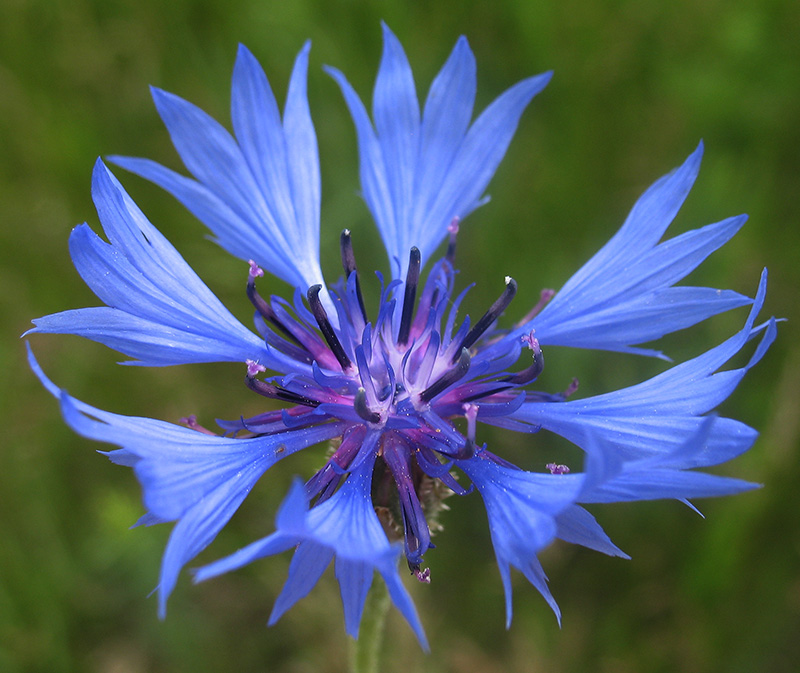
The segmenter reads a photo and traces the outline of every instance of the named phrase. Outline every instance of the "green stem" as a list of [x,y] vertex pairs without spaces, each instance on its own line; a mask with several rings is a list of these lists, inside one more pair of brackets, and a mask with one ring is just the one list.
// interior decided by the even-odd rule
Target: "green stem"
[[367,597],[359,631],[359,639],[351,641],[350,654],[350,673],[379,673],[379,658],[390,600],[387,588],[382,580],[374,582]]

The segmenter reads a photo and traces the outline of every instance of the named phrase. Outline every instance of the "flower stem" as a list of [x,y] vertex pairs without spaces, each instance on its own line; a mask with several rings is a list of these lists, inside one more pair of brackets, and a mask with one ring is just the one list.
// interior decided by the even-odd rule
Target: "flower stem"
[[379,657],[383,641],[384,629],[390,601],[388,591],[383,581],[374,582],[367,597],[359,631],[359,639],[351,641],[350,654],[350,673],[379,673]]

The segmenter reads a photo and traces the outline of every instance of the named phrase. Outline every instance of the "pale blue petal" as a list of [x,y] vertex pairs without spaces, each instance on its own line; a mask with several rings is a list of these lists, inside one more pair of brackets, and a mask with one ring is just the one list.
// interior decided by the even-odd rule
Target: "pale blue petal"
[[[319,229],[320,183],[316,137],[307,104],[305,85],[310,44],[307,43],[298,55],[289,88],[283,123],[273,94],[263,70],[249,51],[240,45],[233,77],[231,109],[235,138],[221,125],[197,107],[175,95],[153,88],[153,99],[179,155],[197,183],[151,162],[127,157],[112,157],[112,161],[158,184],[176,197],[213,232],[222,247],[244,260],[253,259],[262,267],[296,287],[324,284],[319,263]],[[323,300],[329,305],[329,297],[323,292]]]
[[607,484],[593,490],[581,498],[582,503],[603,503],[667,499],[687,499],[691,498],[716,497],[736,494],[759,488],[758,484],[732,478],[685,470],[657,469],[647,467],[637,470],[635,466],[627,467],[623,473]]
[[387,586],[391,600],[408,622],[415,634],[420,644],[424,651],[429,652],[430,648],[421,622],[418,613],[411,597],[407,590],[403,584],[397,571],[396,566],[384,565],[379,570]]
[[411,69],[399,41],[384,24],[384,51],[373,97],[374,128],[358,96],[340,72],[331,68],[326,69],[339,85],[352,116],[358,137],[361,183],[364,197],[384,241],[395,278],[405,278],[410,247],[419,247],[424,264],[447,233],[453,218],[463,218],[483,202],[482,195],[506,151],[522,113],[530,101],[550,81],[549,73],[525,80],[507,90],[482,113],[473,125],[469,127],[475,93],[475,62],[466,40],[461,38],[430,88],[421,120]]
[[213,240],[235,257],[242,259],[255,259],[261,266],[262,260],[269,260],[269,264],[262,266],[280,278],[292,278],[296,273],[292,260],[284,258],[276,241],[253,230],[254,225],[246,216],[237,212],[220,197],[200,183],[177,173],[151,160],[131,157],[113,156],[108,159],[121,167],[152,182],[170,193],[215,234]]
[[362,195],[377,225],[391,262],[394,269],[394,260],[408,255],[408,250],[401,250],[403,238],[402,223],[397,222],[387,177],[387,172],[380,144],[367,112],[358,95],[340,71],[331,67],[325,67],[326,72],[338,83],[356,128],[359,152],[359,167]]
[[[730,395],[746,373],[758,361],[775,338],[776,328],[774,319],[760,327],[753,327],[754,320],[763,303],[766,286],[766,275],[764,275],[752,310],[742,330],[715,348],[640,384],[602,395],[560,403],[527,401],[507,418],[530,424],[534,428],[545,428],[563,436],[588,450],[586,437],[594,437],[623,458],[630,459],[669,454],[698,432],[703,422],[700,415],[710,411]],[[728,419],[717,419],[701,452],[692,455],[691,463],[682,467],[717,464],[744,452],[755,439],[757,433],[742,423]],[[744,367],[722,372],[716,371],[741,350],[748,340],[761,333],[761,341],[750,361]],[[492,423],[492,418],[484,418],[485,422]]]
[[513,566],[520,570],[542,594],[560,619],[560,612],[547,587],[546,579],[536,555],[556,537],[558,530],[556,517],[574,504],[581,491],[584,479],[583,475],[556,475],[532,473],[500,465],[478,454],[474,459],[454,462],[471,480],[483,498],[487,513],[491,535],[506,594],[507,624],[511,622],[511,590],[508,566]]
[[369,563],[348,561],[342,558],[337,558],[335,566],[335,573],[339,583],[343,606],[346,630],[350,636],[357,639],[366,599],[372,583],[374,572],[374,566]]
[[[224,558],[193,571],[195,582],[200,582],[237,569],[256,560],[285,551],[297,545],[297,541],[307,534],[305,520],[308,510],[308,504],[303,483],[300,479],[295,479],[276,516],[276,532],[244,547]],[[324,566],[320,573],[324,571]]]
[[32,332],[77,334],[98,341],[140,360],[142,364],[160,365],[201,362],[257,360],[267,366],[278,365],[260,338],[243,326],[217,299],[170,244],[148,221],[104,165],[98,160],[93,176],[93,195],[104,230],[110,242],[106,243],[86,225],[75,227],[70,238],[70,249],[77,269],[87,284],[107,306],[67,311],[35,320]]
[[548,72],[519,82],[506,91],[487,107],[470,128],[452,164],[439,167],[446,177],[441,189],[436,191],[436,199],[425,220],[416,225],[416,234],[424,259],[428,258],[446,235],[448,226],[454,217],[464,218],[482,203],[481,198],[504,155],[516,130],[521,115],[535,95],[542,91],[551,79],[552,73]]
[[48,390],[60,399],[63,418],[75,432],[90,439],[116,444],[124,448],[109,455],[119,463],[132,465],[143,489],[143,498],[152,522],[177,520],[163,557],[159,586],[159,614],[164,615],[168,596],[174,587],[181,568],[208,545],[228,521],[263,473],[277,461],[302,449],[342,434],[342,424],[331,424],[248,439],[237,439],[208,435],[189,428],[147,418],[124,416],[100,410],[77,400],[55,386],[44,374],[29,349],[29,360],[32,368]]
[[703,152],[702,142],[681,166],[655,182],[638,200],[620,229],[564,286],[561,291],[568,299],[579,295],[581,291],[589,288],[591,281],[606,282],[608,273],[614,269],[624,269],[626,265],[637,260],[656,245],[679,211],[690,191],[698,174]]
[[447,177],[447,169],[454,160],[471,121],[476,89],[476,66],[475,59],[466,39],[463,35],[458,40],[449,58],[432,83],[425,104],[421,130],[420,150],[415,171],[415,197],[413,205],[413,221],[419,222],[427,217]]
[[412,627],[423,646],[428,646],[416,611],[400,581],[397,569],[397,560],[402,547],[389,543],[374,509],[371,496],[371,486],[375,454],[370,452],[351,473],[332,497],[309,510],[302,485],[299,481],[295,482],[277,519],[278,532],[248,546],[228,557],[204,567],[196,572],[196,579],[200,581],[298,544],[289,578],[270,618],[272,624],[290,607],[309,592],[329,563],[331,555],[335,555],[348,633],[357,633],[370,574],[376,570],[380,572],[396,605]]
[[572,544],[576,544],[613,556],[627,558],[631,558],[621,550],[613,543],[592,514],[579,505],[574,505],[559,514],[556,518],[558,538]]
[[746,221],[746,216],[733,217],[658,243],[683,203],[697,175],[703,150],[702,143],[683,165],[651,186],[637,202],[624,224],[614,237],[573,276],[536,317],[514,330],[486,353],[502,352],[508,342],[534,330],[541,344],[626,352],[663,357],[659,351],[634,347],[695,324],[713,315],[751,303],[750,299],[735,292],[693,287],[672,287],[733,236]]
[[398,248],[395,252],[405,257],[413,244],[409,235],[413,233],[401,224],[409,222],[413,204],[414,170],[419,150],[420,134],[420,112],[412,72],[402,47],[392,32],[383,24],[384,50],[373,94],[373,116],[382,154],[396,222],[402,225],[396,231]]
[[[294,239],[308,251],[304,256],[307,259],[318,259],[321,192],[321,182],[317,141],[308,103],[306,88],[308,60],[311,43],[307,42],[298,54],[290,80],[284,114],[283,125],[288,157],[288,167],[290,186],[298,228]],[[310,268],[305,274],[311,274]]]
[[696,432],[679,445],[670,447],[668,451],[633,461],[621,460],[614,453],[613,447],[607,447],[607,440],[600,436],[589,436],[589,454],[587,458],[587,471],[594,474],[584,482],[578,501],[588,503],[605,503],[673,498],[688,503],[688,498],[715,497],[735,494],[756,488],[756,484],[734,479],[687,470],[698,461],[693,457],[703,452],[719,419],[713,416],[704,417]]
[[[312,541],[304,541],[298,545],[291,561],[286,582],[276,600],[268,620],[268,625],[272,626],[296,603],[310,592],[316,584],[334,557],[333,549],[316,543]],[[213,564],[203,570],[210,569],[217,566]]]

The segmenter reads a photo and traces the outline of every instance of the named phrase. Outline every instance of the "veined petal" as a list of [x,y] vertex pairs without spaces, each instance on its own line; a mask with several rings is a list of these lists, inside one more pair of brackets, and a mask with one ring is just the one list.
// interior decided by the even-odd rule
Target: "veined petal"
[[533,473],[501,465],[478,454],[472,460],[454,461],[468,476],[480,493],[485,503],[492,539],[506,594],[507,626],[510,625],[512,613],[509,566],[515,566],[540,591],[560,620],[560,612],[546,584],[546,579],[536,555],[556,537],[558,530],[556,517],[574,504],[582,488],[584,475],[554,475]]
[[487,107],[469,129],[452,164],[448,166],[440,166],[446,177],[442,186],[436,193],[437,197],[425,220],[417,225],[417,235],[422,243],[417,245],[423,253],[423,259],[430,255],[446,235],[448,226],[454,217],[464,218],[484,202],[480,199],[503,158],[517,127],[520,117],[534,96],[543,90],[552,77],[551,71],[524,80],[509,88]]
[[[197,107],[173,94],[153,88],[154,101],[182,160],[197,182],[182,177],[152,162],[126,157],[111,157],[115,163],[154,182],[171,193],[212,231],[223,248],[245,260],[253,259],[262,267],[296,287],[306,288],[323,282],[319,261],[319,215],[320,185],[316,138],[306,99],[305,84],[310,44],[306,43],[298,55],[289,88],[283,123],[266,76],[254,57],[244,46],[240,47],[234,71],[231,104],[235,139],[226,129]],[[324,291],[325,304],[330,300]]]
[[572,544],[577,544],[609,555],[629,559],[630,557],[617,547],[610,539],[591,513],[578,505],[572,505],[559,514],[556,518],[558,538]]
[[[559,403],[528,401],[507,418],[550,430],[569,439],[587,450],[586,437],[597,437],[606,448],[626,460],[669,454],[698,432],[704,420],[701,415],[708,412],[729,396],[750,368],[761,358],[775,338],[776,326],[774,319],[759,327],[753,327],[754,320],[763,303],[766,287],[766,274],[763,274],[753,309],[741,331],[715,348],[695,358],[672,368],[642,383],[602,395]],[[728,460],[749,448],[757,434],[743,423],[727,419],[717,419],[701,451],[682,467],[716,464]],[[720,367],[741,350],[747,340],[762,333],[761,341],[746,366],[733,370],[717,372]]]
[[685,201],[698,175],[703,152],[702,142],[681,166],[658,180],[646,190],[636,203],[620,229],[565,285],[562,291],[568,298],[575,296],[593,280],[604,282],[612,269],[620,268],[646,253],[657,244]]
[[269,366],[278,364],[267,349],[262,340],[239,323],[196,275],[172,246],[147,220],[106,167],[98,159],[93,176],[93,195],[102,224],[110,243],[106,243],[85,224],[74,228],[70,238],[70,247],[75,265],[85,282],[109,306],[67,311],[34,320],[35,328],[28,333],[65,333],[78,334],[102,343],[141,360],[141,364],[158,365],[200,362],[256,360]]
[[368,563],[357,561],[351,561],[338,557],[335,564],[335,574],[339,583],[345,619],[346,632],[352,637],[357,639],[367,596],[373,581],[374,567]]
[[404,51],[398,40],[386,25],[382,23],[384,44],[383,54],[373,94],[373,115],[386,171],[386,179],[390,192],[396,221],[400,226],[397,231],[400,257],[404,258],[414,242],[408,237],[410,233],[401,224],[410,221],[410,214],[413,203],[414,171],[419,150],[420,134],[420,112],[412,72]]
[[[298,600],[307,594],[324,570],[318,553],[311,553],[308,547],[327,550],[335,556],[345,612],[348,632],[355,637],[363,610],[363,600],[367,590],[368,576],[377,569],[387,584],[393,601],[409,623],[423,646],[427,649],[427,642],[414,606],[400,580],[397,569],[397,559],[401,550],[399,546],[390,544],[375,513],[370,492],[375,457],[374,453],[360,462],[333,496],[309,510],[303,485],[299,480],[295,481],[276,522],[278,529],[275,533],[197,571],[196,578],[201,581],[286,549],[290,546],[299,545],[289,578],[270,619],[272,623]],[[286,521],[300,522],[303,512],[302,525],[294,524],[289,531],[282,528]]]
[[461,35],[447,61],[432,83],[426,100],[421,130],[420,150],[415,171],[415,197],[413,205],[413,221],[423,221],[427,216],[448,174],[443,168],[451,165],[465,136],[471,120],[477,84],[476,79],[476,62],[466,38]]
[[123,462],[115,458],[120,451],[112,452],[111,458],[132,466],[142,486],[144,503],[150,515],[160,521],[178,520],[164,554],[159,585],[159,613],[164,616],[167,599],[174,586],[181,568],[209,544],[227,522],[264,472],[279,460],[300,450],[342,434],[343,424],[328,424],[249,439],[237,439],[208,435],[189,428],[149,418],[125,416],[97,409],[74,398],[56,387],[44,374],[29,349],[29,360],[32,368],[48,390],[60,399],[63,418],[75,432],[90,439],[112,443],[122,447]]
[[474,58],[465,39],[461,38],[431,87],[421,121],[410,65],[396,37],[384,24],[384,53],[373,97],[374,128],[360,99],[340,72],[331,68],[326,69],[339,85],[350,110],[358,137],[363,194],[386,246],[395,280],[406,278],[409,248],[419,247],[424,264],[444,237],[452,220],[464,217],[481,204],[479,200],[503,157],[522,113],[530,101],[550,81],[550,73],[527,79],[510,88],[490,105],[468,130],[475,93],[475,69]]
[[395,259],[400,259],[408,255],[408,249],[400,249],[404,236],[400,223],[397,221],[387,176],[387,171],[379,141],[366,110],[358,95],[341,72],[326,65],[325,70],[336,82],[340,88],[353,120],[358,140],[360,181],[364,199],[377,225],[393,268]]
[[592,503],[603,503],[666,499],[689,499],[732,495],[759,488],[758,484],[737,479],[687,470],[642,468],[638,470],[635,464],[626,467],[622,474],[603,486],[593,490],[581,498],[581,502]]
[[706,416],[702,421],[696,431],[679,444],[674,443],[661,453],[634,460],[621,460],[612,447],[607,447],[608,440],[601,435],[588,436],[590,447],[586,462],[588,472],[594,476],[585,481],[578,500],[584,503],[640,501],[670,498],[688,502],[689,498],[716,497],[735,494],[754,489],[759,485],[740,480],[692,471],[691,468],[703,463],[696,457],[706,452],[706,447],[713,434],[714,426],[721,420],[713,416]]
[[683,165],[651,186],[637,202],[623,225],[610,241],[579,270],[534,318],[513,331],[494,347],[502,350],[506,342],[534,330],[541,344],[626,352],[663,357],[659,351],[633,347],[695,324],[713,315],[751,303],[751,299],[731,291],[720,291],[709,288],[671,287],[697,267],[704,259],[730,239],[746,221],[746,216],[738,216],[682,234],[659,244],[661,238],[683,203],[697,175],[703,148],[702,143]]
[[[317,260],[319,256],[319,234],[321,191],[321,182],[317,141],[308,103],[306,88],[309,52],[311,45],[310,40],[302,48],[295,62],[288,89],[283,120],[284,135],[286,140],[289,178],[291,192],[298,228],[295,235],[295,240],[306,249],[306,260]],[[313,269],[309,268],[304,271],[306,277],[319,272],[318,263]]]

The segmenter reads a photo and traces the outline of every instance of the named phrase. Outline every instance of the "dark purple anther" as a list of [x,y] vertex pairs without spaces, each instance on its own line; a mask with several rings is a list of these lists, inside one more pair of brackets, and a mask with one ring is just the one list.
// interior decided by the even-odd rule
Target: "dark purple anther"
[[297,404],[310,407],[315,407],[319,406],[320,402],[290,391],[274,384],[268,383],[255,378],[248,373],[245,379],[246,385],[252,390],[265,397],[282,400],[293,404]]
[[401,345],[405,345],[408,341],[419,279],[421,263],[421,255],[418,247],[412,247],[410,252],[408,270],[406,278],[402,313],[397,342]]
[[470,367],[471,357],[466,347],[461,349],[459,356],[451,369],[446,372],[436,381],[419,395],[421,401],[428,403],[439,394],[465,376]]
[[282,323],[269,303],[260,296],[255,287],[255,278],[263,276],[264,274],[262,269],[256,265],[254,261],[250,260],[250,267],[246,292],[249,299],[259,313],[265,320],[298,345],[305,347],[294,333]]
[[543,370],[544,364],[543,356],[538,342],[532,333],[523,337],[522,338],[533,352],[533,362],[529,367],[516,374],[506,377],[505,381],[517,385],[524,385],[532,382],[536,380]]
[[505,280],[506,286],[502,294],[469,332],[461,343],[461,348],[470,348],[480,337],[505,310],[514,298],[517,290],[517,282],[512,278],[507,276]]
[[309,288],[307,294],[310,309],[322,333],[324,338],[340,365],[344,372],[351,368],[351,362],[328,319],[327,314],[319,298],[319,294],[322,288],[320,283]]
[[349,229],[344,229],[340,237],[340,247],[342,263],[345,273],[345,279],[349,279],[351,274],[355,272],[355,286],[358,302],[362,317],[367,323],[367,317],[358,274],[351,238],[351,233]]

